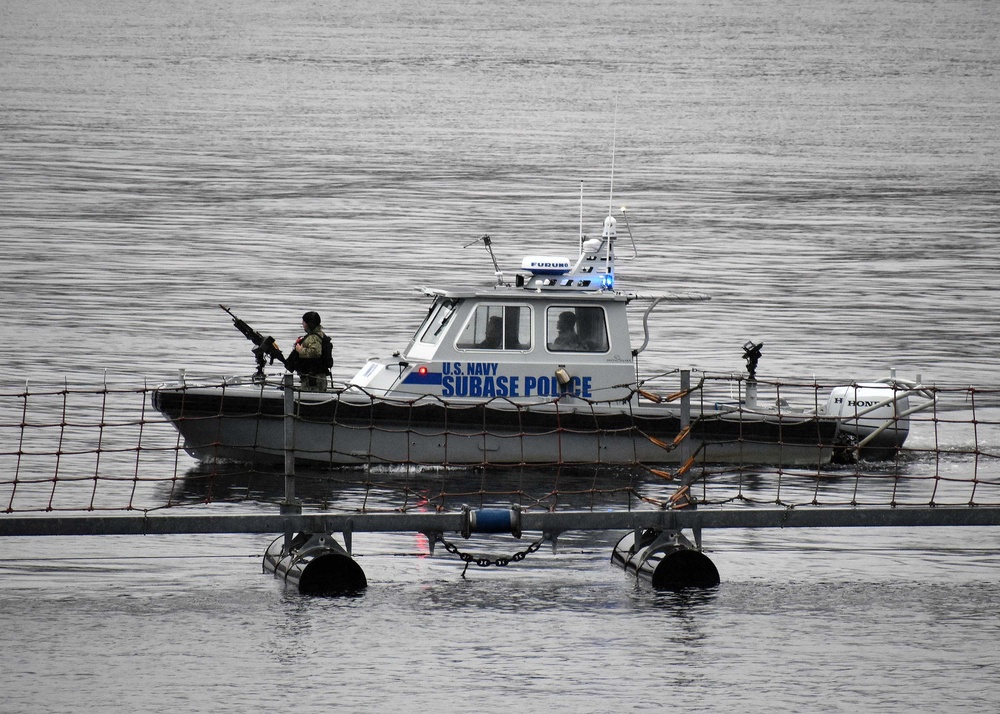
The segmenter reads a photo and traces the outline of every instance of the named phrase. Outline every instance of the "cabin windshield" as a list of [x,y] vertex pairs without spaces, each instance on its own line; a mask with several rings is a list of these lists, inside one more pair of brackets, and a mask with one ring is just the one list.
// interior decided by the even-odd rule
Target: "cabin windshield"
[[506,350],[527,351],[531,349],[531,308],[525,305],[479,304],[471,315],[456,344],[459,350]]
[[424,321],[418,329],[415,338],[415,342],[431,345],[436,345],[445,333],[445,328],[455,313],[457,300],[448,298],[439,298],[432,307]]
[[608,352],[609,346],[604,309],[600,307],[588,306],[554,306],[548,308],[546,316],[546,343],[549,350],[553,352]]

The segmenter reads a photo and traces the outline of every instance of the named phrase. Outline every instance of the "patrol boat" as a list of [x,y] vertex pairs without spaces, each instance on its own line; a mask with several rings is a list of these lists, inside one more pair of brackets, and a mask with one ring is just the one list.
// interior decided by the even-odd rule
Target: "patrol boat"
[[[259,372],[251,379],[236,377],[219,384],[180,383],[160,386],[153,393],[153,405],[181,432],[187,452],[198,459],[264,463],[282,461],[290,451],[298,461],[329,465],[376,464],[460,465],[671,464],[692,462],[817,466],[844,452],[880,457],[894,454],[907,438],[910,414],[929,405],[927,400],[912,408],[908,402],[914,394],[933,399],[921,386],[896,380],[834,387],[819,408],[797,409],[784,403],[758,404],[755,368],[761,345],[745,344],[749,378],[739,377],[737,399],[687,398],[696,390],[684,389],[672,397],[652,392],[638,376],[637,356],[648,346],[648,315],[661,303],[708,300],[699,293],[632,293],[615,288],[616,218],[608,214],[600,238],[580,237],[577,258],[527,256],[510,282],[500,270],[487,235],[482,239],[494,263],[496,282],[488,289],[421,289],[432,305],[406,347],[390,356],[369,360],[348,383],[324,392],[301,391],[263,373],[262,343],[273,353],[273,340],[256,337]],[[643,344],[633,347],[626,311],[633,303],[643,305]]]

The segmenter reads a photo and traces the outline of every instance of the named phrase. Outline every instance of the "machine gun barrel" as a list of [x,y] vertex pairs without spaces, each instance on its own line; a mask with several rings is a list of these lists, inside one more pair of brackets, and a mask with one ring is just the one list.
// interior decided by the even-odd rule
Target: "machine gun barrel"
[[255,378],[263,379],[263,370],[265,359],[269,359],[272,365],[276,359],[285,365],[286,359],[272,336],[264,336],[232,312],[227,306],[220,304],[219,307],[232,317],[234,326],[250,341],[254,344],[253,353],[256,359],[258,368]]

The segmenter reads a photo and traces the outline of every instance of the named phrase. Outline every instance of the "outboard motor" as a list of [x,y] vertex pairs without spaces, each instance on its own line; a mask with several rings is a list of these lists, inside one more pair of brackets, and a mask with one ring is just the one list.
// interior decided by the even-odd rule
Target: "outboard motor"
[[846,435],[853,444],[860,446],[859,457],[874,460],[893,458],[906,439],[909,431],[909,389],[891,384],[874,382],[834,387],[829,395],[824,414],[840,418],[840,433]]

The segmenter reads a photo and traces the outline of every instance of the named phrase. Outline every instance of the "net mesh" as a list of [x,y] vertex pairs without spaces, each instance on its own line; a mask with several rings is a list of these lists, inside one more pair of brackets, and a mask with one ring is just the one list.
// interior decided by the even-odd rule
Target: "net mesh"
[[[752,463],[711,464],[709,450],[695,449],[686,463],[660,464],[649,460],[613,465],[590,464],[559,458],[548,464],[515,463],[499,466],[486,463],[458,466],[414,462],[386,463],[373,460],[353,466],[316,465],[296,468],[296,496],[306,508],[348,512],[400,512],[515,503],[528,510],[678,508],[692,504],[721,507],[799,506],[1000,506],[1000,389],[965,386],[926,386],[927,408],[909,416],[909,436],[904,447],[886,459],[787,467]],[[286,498],[281,466],[256,466],[219,459],[194,459],[174,427],[151,404],[153,386],[106,382],[97,386],[10,384],[0,387],[0,513],[145,511],[209,504],[275,504]],[[745,378],[698,374],[691,395],[693,412],[726,402],[737,413],[746,408]],[[757,403],[779,406],[787,402],[813,408],[826,402],[830,384],[759,381]],[[644,383],[640,398],[649,401],[676,397],[675,374]],[[372,443],[400,427],[384,427],[373,417],[368,429]],[[628,422],[622,429],[637,439],[655,439]],[[664,455],[678,447],[678,443],[662,443]]]

